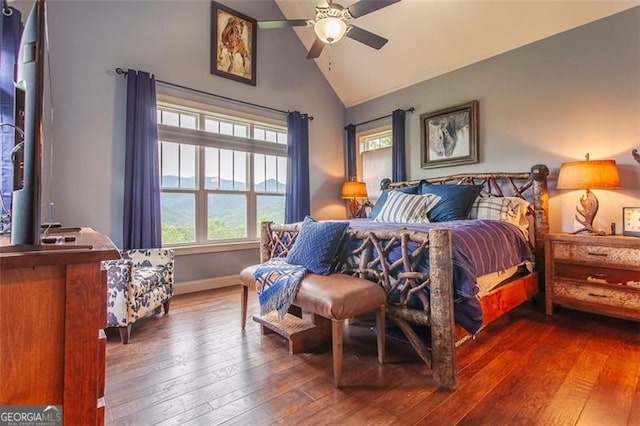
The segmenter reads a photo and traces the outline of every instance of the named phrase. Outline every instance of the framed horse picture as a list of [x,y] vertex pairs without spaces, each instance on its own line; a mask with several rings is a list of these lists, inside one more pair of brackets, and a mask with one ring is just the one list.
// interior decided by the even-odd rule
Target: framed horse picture
[[256,56],[257,24],[256,20],[214,1],[212,5],[211,22],[211,73],[220,76],[255,86],[256,82]]
[[421,131],[421,167],[425,169],[456,165],[478,163],[478,101],[474,100],[464,104],[420,115]]

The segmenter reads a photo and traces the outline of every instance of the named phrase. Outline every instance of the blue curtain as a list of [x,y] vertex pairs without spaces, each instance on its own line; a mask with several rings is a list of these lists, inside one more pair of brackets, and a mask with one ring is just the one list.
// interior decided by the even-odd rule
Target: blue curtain
[[[2,5],[2,15],[0,21],[0,123],[6,123],[15,124],[15,99],[14,72],[18,53],[20,38],[22,31],[21,14],[17,9],[10,7],[3,0]],[[13,168],[11,160],[11,151],[15,145],[15,129],[10,126],[0,126],[0,231],[8,227],[11,208],[11,199],[13,188]]]
[[392,112],[392,182],[406,181],[405,139],[405,110],[401,109],[398,109]]
[[141,249],[161,247],[160,194],[160,187],[155,78],[146,72],[131,70],[126,73],[127,83],[125,171],[124,206],[123,249]]
[[356,127],[354,124],[350,124],[345,127],[346,133],[346,181],[356,180],[357,175],[356,156],[357,149],[356,142]]
[[289,113],[287,117],[288,132],[287,143],[287,181],[285,203],[285,223],[291,223],[302,221],[306,215],[310,214],[309,173],[309,155],[308,116],[297,111]]

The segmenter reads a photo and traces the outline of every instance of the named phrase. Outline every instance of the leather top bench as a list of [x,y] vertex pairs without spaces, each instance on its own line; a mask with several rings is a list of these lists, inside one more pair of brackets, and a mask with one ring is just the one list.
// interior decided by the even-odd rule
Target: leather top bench
[[[327,340],[329,329],[327,320],[331,320],[331,335],[333,356],[334,386],[339,386],[342,370],[342,335],[344,320],[369,312],[376,312],[378,359],[380,363],[384,363],[385,349],[385,312],[386,292],[377,284],[365,279],[337,273],[326,275],[307,273],[300,283],[299,290],[293,303],[299,309],[298,316],[287,314],[284,319],[280,319],[276,312],[253,318],[262,325],[263,334],[273,331],[289,339],[289,349],[291,353],[301,352],[313,345],[322,343]],[[241,322],[243,331],[246,325],[248,287],[255,285],[254,273],[258,265],[252,265],[242,270],[239,277],[242,284],[241,310],[242,314]],[[302,313],[311,313],[310,319],[304,319]]]

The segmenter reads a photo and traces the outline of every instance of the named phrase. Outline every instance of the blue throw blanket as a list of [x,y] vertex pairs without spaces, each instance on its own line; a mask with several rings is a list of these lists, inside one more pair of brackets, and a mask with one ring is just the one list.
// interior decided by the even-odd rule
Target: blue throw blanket
[[280,319],[282,319],[295,299],[299,288],[300,283],[307,271],[303,266],[289,264],[282,258],[273,258],[262,264],[257,268],[254,274],[260,307],[260,314],[263,315],[273,310],[276,310]]

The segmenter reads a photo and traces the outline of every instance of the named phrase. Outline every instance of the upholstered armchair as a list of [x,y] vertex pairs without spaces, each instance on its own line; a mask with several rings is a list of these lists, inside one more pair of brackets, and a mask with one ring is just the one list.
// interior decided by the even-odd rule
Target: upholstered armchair
[[122,343],[127,345],[130,335],[131,325],[139,319],[159,312],[161,306],[164,306],[165,315],[169,313],[170,299],[173,295],[174,273],[174,254],[172,249],[143,249],[141,250],[127,250],[121,251],[122,259],[104,262],[107,272],[108,295],[107,304],[107,327],[119,327]]

